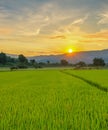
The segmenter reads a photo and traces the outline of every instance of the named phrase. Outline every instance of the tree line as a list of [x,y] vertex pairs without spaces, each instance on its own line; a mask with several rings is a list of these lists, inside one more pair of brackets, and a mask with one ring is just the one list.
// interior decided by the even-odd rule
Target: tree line
[[28,65],[28,61],[26,57],[23,55],[22,54],[18,55],[18,58],[13,58],[9,56],[8,57],[5,53],[1,52],[0,55],[0,66],[14,66],[15,65],[20,67],[21,65],[24,66]]
[[50,63],[50,61],[45,62],[47,63],[41,62],[38,63],[34,60],[36,59],[29,60],[22,54],[18,55],[18,58],[13,58],[9,56],[8,57],[5,53],[1,52],[0,55],[0,64],[1,68],[3,66],[11,67],[24,68],[32,67],[36,68],[49,67],[64,66],[73,66],[78,67],[93,66],[105,66],[105,62],[104,59],[100,58],[95,58],[93,59],[93,63],[89,65],[88,65],[83,61],[79,61],[78,63],[74,64],[67,63],[69,62],[65,59],[61,59],[60,63]]

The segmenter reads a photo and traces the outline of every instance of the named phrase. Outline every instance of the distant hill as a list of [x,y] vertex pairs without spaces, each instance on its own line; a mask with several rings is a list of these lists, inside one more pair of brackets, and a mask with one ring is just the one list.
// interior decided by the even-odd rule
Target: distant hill
[[34,59],[38,62],[47,62],[48,60],[52,63],[60,62],[61,59],[65,59],[70,63],[76,63],[80,61],[83,61],[89,64],[89,63],[93,63],[92,62],[95,57],[99,58],[103,58],[107,64],[108,62],[108,49],[104,50],[98,51],[87,51],[75,52],[71,54],[67,54],[55,55],[44,55],[38,56],[28,57],[29,60]]
[[18,58],[18,55],[12,54],[6,54],[6,55],[11,57],[14,58]]

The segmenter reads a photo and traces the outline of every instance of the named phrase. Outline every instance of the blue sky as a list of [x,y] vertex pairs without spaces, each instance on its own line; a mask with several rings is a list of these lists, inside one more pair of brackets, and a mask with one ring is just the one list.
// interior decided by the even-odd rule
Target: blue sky
[[99,50],[108,48],[108,37],[108,8],[107,10],[108,4],[108,0],[0,0],[0,51],[5,51],[3,52],[18,54],[22,53],[25,55],[29,55],[52,54],[56,54],[63,53],[69,48],[71,48],[76,51],[89,50]]

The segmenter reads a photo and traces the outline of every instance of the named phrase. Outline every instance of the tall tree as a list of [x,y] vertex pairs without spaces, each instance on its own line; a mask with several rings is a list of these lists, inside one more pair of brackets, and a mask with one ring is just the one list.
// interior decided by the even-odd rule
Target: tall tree
[[48,59],[47,62],[48,66],[50,63],[50,61]]
[[64,59],[61,60],[61,65],[65,65],[64,66],[68,65],[68,61]]
[[96,66],[105,66],[105,63],[103,59],[101,58],[94,58],[93,61],[93,65]]
[[20,54],[18,57],[19,62],[22,63],[28,63],[28,61],[26,57],[24,55]]
[[84,61],[80,61],[75,65],[81,67],[87,66],[86,65],[86,63]]
[[35,59],[31,59],[30,62],[31,65],[35,65],[36,62]]
[[0,55],[0,63],[4,65],[4,63],[5,65],[7,61],[7,57],[5,53],[1,52]]

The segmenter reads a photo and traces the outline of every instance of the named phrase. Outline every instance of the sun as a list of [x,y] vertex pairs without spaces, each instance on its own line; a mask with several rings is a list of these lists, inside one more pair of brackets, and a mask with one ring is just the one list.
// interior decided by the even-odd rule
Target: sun
[[68,53],[70,53],[70,54],[74,51],[71,49],[72,48],[68,49]]

